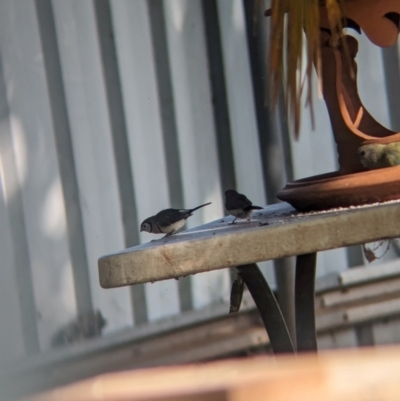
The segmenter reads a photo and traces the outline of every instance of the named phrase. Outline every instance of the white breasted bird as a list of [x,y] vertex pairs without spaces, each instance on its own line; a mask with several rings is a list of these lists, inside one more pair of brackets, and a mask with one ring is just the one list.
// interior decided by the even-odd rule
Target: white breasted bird
[[143,231],[155,234],[161,234],[163,233],[169,236],[175,233],[184,226],[188,217],[192,216],[192,213],[198,209],[211,204],[211,202],[201,205],[192,209],[172,209],[172,208],[163,210],[158,213],[157,214],[146,219],[141,223],[140,229],[141,233]]
[[244,195],[239,193],[233,189],[225,190],[225,207],[228,212],[235,217],[231,224],[234,224],[237,218],[242,219],[247,219],[249,222],[253,210],[258,210],[263,209],[262,207],[253,205],[251,201]]

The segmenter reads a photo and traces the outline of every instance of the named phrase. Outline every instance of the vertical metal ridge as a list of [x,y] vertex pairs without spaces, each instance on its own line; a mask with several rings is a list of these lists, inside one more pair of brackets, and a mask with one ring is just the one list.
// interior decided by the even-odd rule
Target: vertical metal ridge
[[138,218],[136,213],[133,178],[132,177],[125,116],[125,112],[122,98],[121,85],[118,66],[111,15],[110,5],[108,0],[97,0],[93,2],[96,17],[96,21],[100,47],[100,51],[103,65],[102,66],[104,77],[112,135],[119,185],[120,197],[125,240],[126,246],[132,246],[139,243]]
[[388,100],[389,113],[392,129],[396,131],[400,131],[400,115],[398,111],[398,96],[400,89],[400,71],[399,48],[399,42],[396,45],[382,49],[382,54],[384,73],[385,87]]
[[[165,154],[167,162],[167,172],[170,202],[171,206],[177,208],[183,207],[183,193],[181,167],[179,153],[179,147],[172,86],[170,65],[167,46],[165,19],[162,0],[148,0],[147,2],[151,29],[151,35],[156,72],[156,79],[158,90],[162,128],[164,140]],[[192,284],[189,276],[180,280],[178,284],[179,292],[180,307],[181,311],[193,310]]]
[[[270,108],[266,106],[265,101],[268,95],[266,81],[266,74],[265,53],[266,39],[264,38],[265,30],[262,29],[262,25],[266,21],[258,19],[257,34],[254,33],[254,24],[253,17],[254,1],[243,1],[245,11],[246,23],[247,39],[252,77],[254,101],[256,108],[256,118],[258,126],[260,146],[260,151],[262,159],[264,179],[268,203],[273,203],[277,202],[276,193],[281,189],[285,182],[284,159],[282,152],[281,140],[277,131],[274,126],[273,119]],[[272,158],[276,152],[280,153],[279,157]],[[276,165],[276,161],[279,161],[279,166]]]
[[58,49],[56,31],[53,10],[51,0],[35,0],[35,4],[41,43],[43,51],[48,93],[50,102],[51,114],[57,152],[57,158],[65,203],[67,230],[69,252],[71,257],[75,292],[78,313],[86,312],[93,309],[84,234],[78,185],[71,136],[60,58]]
[[183,206],[183,195],[181,173],[181,169],[175,112],[175,106],[173,96],[170,65],[167,48],[165,19],[161,0],[147,0],[151,29],[151,35],[156,72],[156,80],[158,89],[161,118],[167,164],[168,184],[170,191],[170,198],[171,206],[178,208]]
[[[124,107],[123,102],[114,33],[111,16],[111,8],[108,0],[95,0],[93,3],[96,18],[97,30],[99,41],[106,92],[114,152],[117,173],[119,193],[119,197],[121,204],[125,246],[131,246],[136,245],[140,242],[138,227],[140,223],[136,211],[135,191],[131,167]],[[147,309],[147,305],[144,284],[131,286],[131,295],[135,325],[148,322]]]
[[[233,152],[227,93],[224,67],[222,55],[221,35],[218,17],[218,9],[216,0],[202,0],[202,7],[205,30],[206,44],[209,69],[209,73],[212,95],[212,103],[214,118],[218,152],[219,167],[222,187],[224,191],[231,188],[236,188],[235,168]],[[236,278],[236,269],[230,268],[230,275],[232,284]]]
[[[258,26],[254,27],[254,1],[243,0],[245,11],[247,38],[250,60],[256,116],[258,126],[260,146],[265,186],[268,203],[277,203],[276,194],[285,184],[285,180],[292,177],[292,168],[286,160],[290,158],[290,152],[285,154],[282,136],[286,134],[276,129],[277,122],[283,124],[285,122],[275,121],[270,108],[266,106],[265,101],[269,95],[267,91],[266,70],[265,56],[267,41],[265,37],[266,29],[261,26],[266,23],[262,15],[258,15]],[[294,258],[283,258],[274,261],[274,269],[278,291],[278,300],[294,343],[296,343],[295,326],[294,293],[295,267]],[[275,165],[278,160],[281,166]],[[277,149],[280,154],[276,157]]]
[[37,315],[36,310],[33,287],[32,275],[29,256],[22,196],[18,185],[14,185],[18,181],[16,161],[13,154],[4,150],[13,148],[12,143],[10,121],[9,122],[10,112],[7,98],[2,59],[0,54],[0,118],[3,123],[3,127],[0,133],[0,144],[1,160],[3,167],[7,166],[7,170],[4,175],[4,182],[3,183],[6,194],[14,187],[18,188],[13,195],[12,199],[7,199],[7,210],[12,240],[13,253],[17,288],[25,353],[28,355],[40,352],[37,322],[36,319]]
[[236,188],[235,171],[229,114],[225,75],[222,54],[220,28],[218,18],[218,10],[216,0],[202,0],[202,6],[205,29],[207,54],[208,55],[209,73],[212,95],[212,102],[217,140],[220,172],[222,187],[225,189]]
[[290,129],[289,123],[286,117],[285,111],[286,107],[285,104],[283,91],[284,89],[282,83],[278,101],[277,108],[279,119],[279,129],[280,135],[282,142],[282,146],[286,178],[289,182],[294,180],[294,168],[293,164],[291,147],[290,134],[291,134]]

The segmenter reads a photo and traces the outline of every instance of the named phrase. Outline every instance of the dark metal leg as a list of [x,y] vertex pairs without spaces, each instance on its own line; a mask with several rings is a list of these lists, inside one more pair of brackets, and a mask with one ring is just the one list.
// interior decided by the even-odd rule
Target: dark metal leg
[[237,267],[238,270],[253,298],[258,309],[269,337],[274,354],[281,353],[294,353],[294,348],[287,327],[279,306],[274,295],[264,277],[256,264],[250,264]]
[[297,352],[312,351],[317,351],[317,347],[315,321],[315,311],[314,307],[315,289],[316,254],[317,253],[309,253],[311,254],[298,255],[296,263],[295,292],[295,304],[296,324]]

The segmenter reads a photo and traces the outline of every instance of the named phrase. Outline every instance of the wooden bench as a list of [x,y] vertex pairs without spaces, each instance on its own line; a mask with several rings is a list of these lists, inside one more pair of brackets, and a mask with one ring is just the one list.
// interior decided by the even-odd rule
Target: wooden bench
[[262,318],[275,353],[294,352],[293,343],[278,305],[272,292],[256,264],[261,261],[275,259],[287,256],[297,256],[295,286],[295,300],[297,351],[317,351],[315,328],[314,293],[316,257],[316,252],[336,248],[400,236],[400,200],[383,203],[318,212],[303,213],[297,212],[286,203],[271,205],[254,214],[251,222],[244,221],[234,225],[229,224],[233,218],[226,217],[170,237],[157,240],[102,257],[98,261],[101,287],[108,288],[182,277],[192,274],[230,267],[236,267],[243,278],[253,297]]
[[166,368],[162,368],[106,374],[43,393],[31,398],[26,401],[93,401],[97,400],[110,401],[141,401],[160,400],[198,401],[203,400],[222,401],[226,400],[247,401],[269,400],[280,401],[341,401],[345,400],[360,401],[371,400],[378,401],[398,401],[400,392],[400,347],[328,352],[322,352],[318,357],[314,355],[290,356],[281,356],[274,361],[271,357],[254,358]]

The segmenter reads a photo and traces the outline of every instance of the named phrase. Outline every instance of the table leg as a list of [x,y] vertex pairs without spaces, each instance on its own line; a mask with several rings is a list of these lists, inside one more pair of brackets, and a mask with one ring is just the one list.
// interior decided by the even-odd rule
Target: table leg
[[296,263],[295,290],[295,303],[296,325],[297,349],[298,352],[310,351],[317,351],[317,346],[315,322],[315,310],[314,306],[315,290],[316,253],[309,253],[311,254],[298,255]]
[[239,266],[237,268],[251,294],[258,309],[269,337],[274,354],[281,353],[293,353],[294,349],[291,338],[279,306],[272,291],[269,286],[260,270],[256,264],[251,264],[247,265]]

